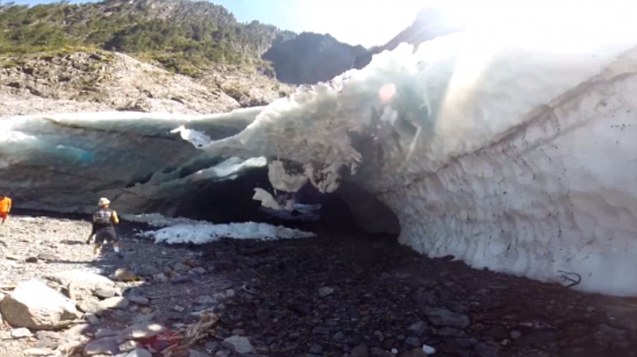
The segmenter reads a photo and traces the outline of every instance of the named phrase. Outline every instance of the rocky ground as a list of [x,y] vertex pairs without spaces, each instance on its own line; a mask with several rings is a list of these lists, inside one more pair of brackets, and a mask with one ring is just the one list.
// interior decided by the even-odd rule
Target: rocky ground
[[[486,271],[473,270],[459,262],[421,257],[389,238],[323,234],[317,238],[271,242],[224,240],[200,247],[154,245],[151,241],[135,239],[133,231],[144,227],[125,224],[119,228],[125,244],[124,258],[119,259],[109,250],[93,261],[90,247],[84,243],[90,227],[86,220],[33,216],[13,216],[0,230],[0,289],[4,295],[0,308],[6,320],[0,330],[0,356],[25,356],[104,355],[135,356],[166,355],[195,357],[244,355],[281,356],[425,356],[424,349],[436,356],[633,356],[637,354],[637,301],[577,293],[562,286],[545,284]],[[11,297],[26,287],[18,283],[33,278],[41,279],[57,293],[67,297],[73,312],[65,326],[53,331],[9,325],[9,309],[18,309]]]
[[124,54],[91,49],[86,50],[49,52],[18,56],[0,56],[0,116],[70,112],[125,111],[178,113],[183,114],[205,114],[228,111],[242,107],[264,105],[292,92],[292,87],[278,82],[253,68],[233,68],[220,65],[215,68],[205,68],[197,78],[172,73],[150,63],[143,62]]

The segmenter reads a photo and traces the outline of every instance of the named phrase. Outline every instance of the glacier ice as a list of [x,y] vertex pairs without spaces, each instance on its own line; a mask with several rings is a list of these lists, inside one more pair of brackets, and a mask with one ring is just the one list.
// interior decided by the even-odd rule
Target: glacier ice
[[[637,87],[637,54],[634,43],[600,43],[568,53],[537,53],[535,47],[509,43],[499,47],[483,47],[473,34],[459,33],[425,43],[415,50],[407,45],[376,56],[365,70],[349,72],[329,83],[320,84],[267,106],[239,135],[212,142],[203,149],[212,154],[229,153],[235,147],[245,155],[284,159],[301,164],[303,173],[320,191],[333,192],[342,180],[353,181],[386,203],[398,216],[401,227],[400,241],[429,256],[453,255],[471,265],[547,281],[561,282],[565,275],[577,274],[582,277],[577,289],[620,295],[637,294],[637,277],[626,273],[637,265],[637,192],[632,184],[637,178],[637,152],[635,118],[637,103],[633,98]],[[379,98],[379,90],[390,83],[396,86],[394,99]]]
[[[579,274],[582,282],[575,289],[618,295],[637,295],[637,275],[631,273],[637,265],[637,113],[637,37],[634,31],[591,36],[588,41],[544,48],[545,43],[560,43],[550,36],[543,41],[519,41],[468,31],[451,34],[414,47],[405,45],[377,55],[366,68],[345,73],[327,83],[299,88],[297,92],[268,106],[207,117],[187,117],[112,113],[72,115],[17,117],[0,120],[0,190],[12,189],[24,197],[22,205],[62,210],[87,210],[85,199],[78,191],[114,197],[113,203],[142,211],[144,200],[159,200],[200,180],[225,180],[240,176],[247,169],[267,166],[273,189],[292,193],[308,181],[321,192],[336,192],[344,183],[356,185],[390,207],[401,223],[399,241],[428,256],[452,255],[477,268],[486,268],[545,281],[561,282],[565,274]],[[281,206],[272,193],[256,191],[259,198],[273,206]]]

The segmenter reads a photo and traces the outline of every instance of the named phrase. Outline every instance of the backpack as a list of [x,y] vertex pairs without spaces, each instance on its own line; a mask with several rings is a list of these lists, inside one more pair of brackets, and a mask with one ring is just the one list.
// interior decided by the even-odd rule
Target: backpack
[[101,208],[94,212],[93,217],[93,222],[97,224],[104,225],[111,225],[112,221],[111,223],[112,210],[107,208]]

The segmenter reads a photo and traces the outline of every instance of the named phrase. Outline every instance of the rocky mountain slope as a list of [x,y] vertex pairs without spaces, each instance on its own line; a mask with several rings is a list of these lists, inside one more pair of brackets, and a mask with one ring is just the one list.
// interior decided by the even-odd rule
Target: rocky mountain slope
[[[65,2],[30,7],[0,3],[0,61],[0,115],[58,111],[125,110],[209,113],[268,103],[291,92],[291,87],[279,84],[279,80],[292,84],[311,83],[328,80],[351,67],[354,57],[364,49],[341,43],[328,35],[306,34],[301,35],[254,21],[247,24],[240,23],[224,7],[205,1],[173,0],[105,0],[97,3],[71,4]],[[340,59],[336,61],[325,61],[327,57]],[[264,53],[275,54],[261,58]]]
[[266,104],[289,92],[291,88],[254,71],[241,70],[221,65],[216,69],[211,69],[201,79],[173,73],[148,63],[144,63],[125,54],[96,50],[69,51],[58,51],[0,58],[0,115],[8,115],[65,112],[122,110],[131,111],[181,113],[208,113],[229,111],[240,107]]

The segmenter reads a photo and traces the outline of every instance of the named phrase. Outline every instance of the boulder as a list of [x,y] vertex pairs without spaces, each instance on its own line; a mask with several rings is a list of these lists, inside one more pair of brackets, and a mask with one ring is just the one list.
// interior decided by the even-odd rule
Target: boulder
[[117,339],[113,337],[106,337],[96,340],[92,341],[87,344],[84,349],[84,356],[103,355],[116,355],[120,352]]
[[230,348],[236,352],[242,354],[253,353],[254,349],[247,337],[234,335],[224,339],[222,344],[226,347]]
[[130,282],[140,280],[139,276],[138,276],[133,272],[125,268],[119,268],[110,276],[115,280],[121,282]]
[[122,297],[113,297],[100,301],[99,304],[101,310],[114,309],[123,309],[128,308],[129,304],[129,302],[126,298]]
[[80,270],[72,270],[68,271],[65,271],[53,274],[47,278],[67,287],[70,285],[75,289],[83,289],[92,292],[99,290],[111,290],[114,286],[114,282],[106,277],[98,274]]
[[147,338],[152,337],[164,331],[165,329],[163,326],[149,321],[150,322],[144,322],[132,325],[121,331],[118,335],[118,341],[124,341],[134,339]]
[[436,326],[441,326],[456,327],[462,329],[469,327],[470,323],[469,317],[463,314],[458,313],[442,308],[432,308],[426,310],[425,313],[431,322]]
[[28,281],[19,283],[15,290],[4,298],[0,303],[0,311],[7,323],[14,327],[25,327],[37,330],[53,330],[62,328],[70,324],[79,317],[79,313],[76,309],[74,302],[36,279]]

